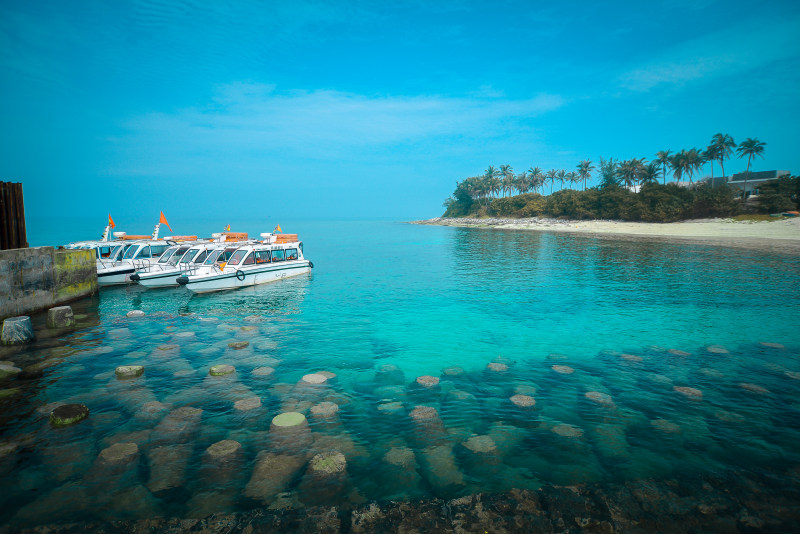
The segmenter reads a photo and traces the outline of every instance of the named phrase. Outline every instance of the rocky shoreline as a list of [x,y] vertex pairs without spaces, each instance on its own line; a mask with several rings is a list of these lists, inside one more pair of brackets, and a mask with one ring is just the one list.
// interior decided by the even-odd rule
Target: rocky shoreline
[[546,486],[538,490],[514,490],[501,494],[476,494],[451,500],[433,499],[379,504],[371,503],[348,509],[336,507],[314,507],[280,510],[258,509],[242,513],[213,515],[203,519],[159,518],[130,521],[90,522],[40,526],[27,529],[0,528],[0,534],[9,532],[61,534],[83,532],[124,533],[144,532],[187,533],[193,532],[214,533],[270,533],[275,532],[368,534],[378,532],[496,533],[567,532],[786,532],[795,530],[800,521],[800,465],[786,473],[773,475],[759,475],[738,473],[657,481],[649,479],[616,484],[602,483],[566,487]]

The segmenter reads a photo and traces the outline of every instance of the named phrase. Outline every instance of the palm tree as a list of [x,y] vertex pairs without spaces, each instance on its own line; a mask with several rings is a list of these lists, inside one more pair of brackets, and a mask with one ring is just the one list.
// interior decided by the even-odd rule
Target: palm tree
[[519,194],[526,193],[529,189],[529,180],[526,172],[524,171],[517,175],[513,180],[513,188],[517,190]]
[[571,184],[576,184],[576,186],[580,183],[580,179],[579,174],[573,171],[571,171],[567,173],[567,178],[570,183]]
[[686,151],[681,149],[681,152],[675,154],[669,157],[669,163],[672,170],[675,180],[679,183],[686,168]]
[[560,183],[560,189],[563,190],[564,183],[566,179],[566,170],[562,169],[557,172],[557,177]]
[[659,168],[661,162],[657,160],[654,160],[641,167],[640,172],[640,180],[642,184],[650,182],[657,183],[658,175],[662,172]]
[[558,172],[557,170],[553,169],[552,169],[547,172],[546,178],[550,181],[551,187],[551,195],[553,191],[553,185],[556,179]]
[[501,165],[500,168],[501,186],[503,193],[504,197],[507,189],[510,192],[513,185],[513,178],[514,176],[512,167],[509,165]]
[[724,160],[729,158],[732,151],[736,146],[736,144],[731,136],[727,134],[717,133],[712,138],[711,144],[715,149],[714,151],[716,158],[719,162],[723,178],[725,177],[724,168]]
[[542,170],[538,167],[531,167],[528,171],[528,176],[532,190],[536,192],[537,188],[543,185],[544,177]]
[[617,177],[625,187],[630,188],[636,185],[636,159],[622,161],[617,167],[616,172]]
[[495,193],[499,188],[499,171],[490,165],[486,170],[483,175],[484,183],[484,190],[485,196],[487,200],[486,205],[488,208],[488,200],[491,194]]
[[583,180],[584,190],[586,190],[586,182],[591,176],[591,172],[596,169],[592,164],[591,160],[583,160],[577,166],[579,178]]
[[759,141],[755,138],[748,138],[741,143],[737,149],[738,157],[741,158],[745,156],[748,158],[747,167],[745,173],[745,178],[744,187],[742,195],[744,202],[747,189],[747,179],[749,176],[750,171],[749,170],[752,159],[757,156],[763,157],[764,148],[767,143]]
[[693,185],[693,176],[695,172],[700,170],[704,162],[702,155],[702,151],[696,148],[693,148],[688,151],[681,150],[683,154],[685,152],[684,161],[684,171],[689,177],[690,181]]
[[616,177],[616,170],[618,163],[612,158],[605,160],[600,156],[600,189],[604,189],[616,186],[618,185],[618,181]]
[[705,161],[711,163],[711,184],[713,189],[714,185],[713,164],[716,159],[717,159],[718,149],[714,144],[708,146],[706,150],[702,154]]
[[656,156],[657,160],[661,163],[663,170],[664,186],[666,183],[666,177],[667,173],[666,169],[669,164],[671,167],[671,162],[670,149],[665,151],[661,151],[657,152]]

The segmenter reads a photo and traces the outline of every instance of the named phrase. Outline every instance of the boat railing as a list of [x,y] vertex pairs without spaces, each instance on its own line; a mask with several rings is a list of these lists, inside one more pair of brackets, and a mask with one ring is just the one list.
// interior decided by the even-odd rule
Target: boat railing
[[187,263],[182,263],[177,265],[178,266],[182,274],[189,275],[195,275],[198,270],[198,265],[191,264]]
[[144,259],[133,260],[133,268],[138,272],[150,272],[151,265],[150,260]]

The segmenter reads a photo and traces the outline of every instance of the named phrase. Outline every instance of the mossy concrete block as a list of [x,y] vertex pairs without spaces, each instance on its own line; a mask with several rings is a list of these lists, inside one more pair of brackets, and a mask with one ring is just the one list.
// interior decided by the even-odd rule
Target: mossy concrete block
[[209,375],[214,376],[223,376],[232,374],[235,372],[235,368],[231,365],[225,364],[216,365],[211,367],[209,371]]
[[115,369],[115,374],[118,379],[129,379],[139,377],[143,375],[144,371],[144,367],[140,365],[130,365],[128,366],[120,366]]
[[47,322],[47,326],[54,329],[59,328],[67,328],[75,326],[75,320],[72,308],[69,306],[58,306],[60,307],[55,307],[48,310]]
[[116,443],[101,451],[98,458],[100,463],[110,465],[120,465],[130,463],[138,459],[139,449],[138,445],[135,443]]
[[312,476],[322,478],[343,473],[346,469],[346,460],[344,455],[338,451],[329,451],[315,455],[310,462],[308,467],[308,471]]
[[245,486],[244,496],[267,505],[288,487],[305,463],[305,459],[301,456],[294,455],[276,454],[266,451],[261,451],[256,458],[255,465],[249,483]]
[[0,364],[0,380],[8,379],[16,377],[22,372],[22,370],[12,365]]
[[287,412],[275,416],[272,420],[272,425],[276,427],[293,427],[305,425],[307,424],[306,417],[302,413],[294,412]]
[[87,418],[89,414],[89,410],[84,404],[65,404],[54,409],[50,415],[50,422],[53,427],[66,427],[80,422]]
[[5,319],[2,326],[2,333],[0,337],[0,342],[4,345],[13,345],[29,343],[35,340],[35,336],[33,326],[30,317],[26,316],[19,316]]

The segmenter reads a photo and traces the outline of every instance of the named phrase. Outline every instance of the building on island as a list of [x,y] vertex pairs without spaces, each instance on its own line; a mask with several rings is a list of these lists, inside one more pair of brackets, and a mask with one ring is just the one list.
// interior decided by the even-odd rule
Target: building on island
[[727,184],[732,187],[737,188],[744,193],[745,197],[756,196],[759,194],[759,187],[768,182],[776,180],[784,176],[789,177],[791,172],[783,170],[773,170],[769,171],[765,171],[734,174],[727,179]]

